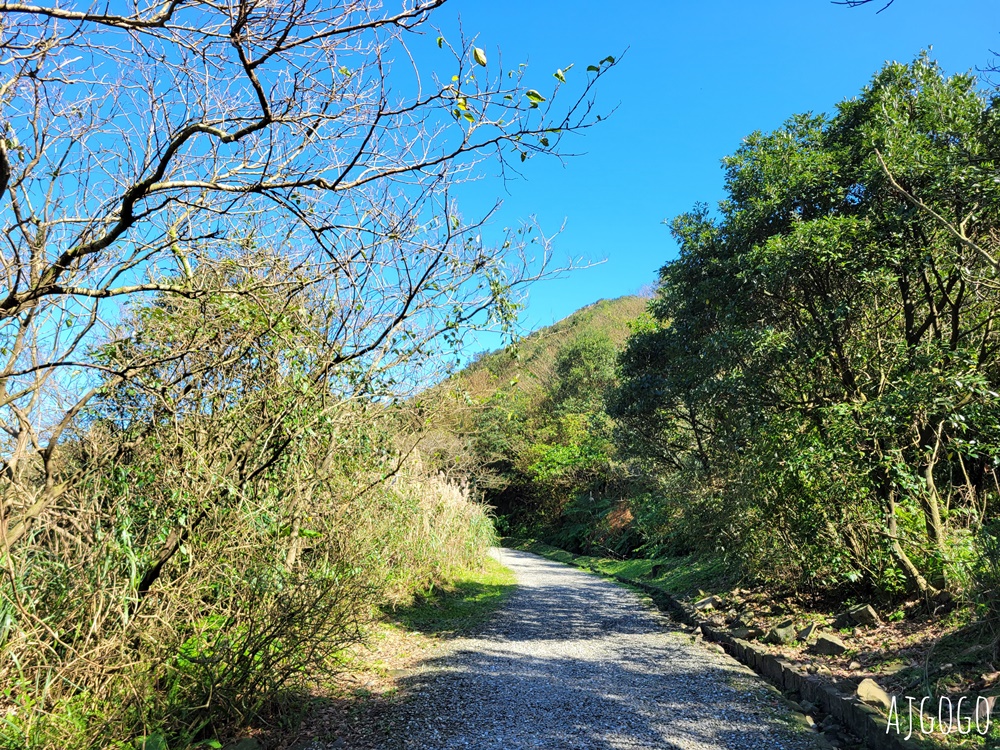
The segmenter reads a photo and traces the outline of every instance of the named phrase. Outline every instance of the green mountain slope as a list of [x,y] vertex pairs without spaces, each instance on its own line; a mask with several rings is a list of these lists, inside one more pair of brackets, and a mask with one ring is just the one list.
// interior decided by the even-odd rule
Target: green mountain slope
[[511,347],[483,354],[452,378],[450,383],[463,389],[475,398],[488,397],[495,389],[514,387],[526,393],[536,393],[552,385],[555,377],[554,369],[558,353],[564,347],[581,336],[606,336],[617,350],[621,349],[630,332],[629,324],[645,312],[648,299],[634,295],[608,300],[601,300],[586,306],[554,324],[534,332]]
[[625,510],[623,499],[629,494],[615,453],[611,422],[604,409],[604,395],[614,386],[617,358],[631,332],[631,323],[646,313],[647,299],[633,296],[596,302],[502,350],[485,354],[423,396],[424,416],[432,426],[425,431],[420,450],[423,459],[431,461],[434,469],[458,478],[469,479],[496,512],[501,532],[538,536],[580,550],[632,547],[638,543],[631,533],[631,514]]

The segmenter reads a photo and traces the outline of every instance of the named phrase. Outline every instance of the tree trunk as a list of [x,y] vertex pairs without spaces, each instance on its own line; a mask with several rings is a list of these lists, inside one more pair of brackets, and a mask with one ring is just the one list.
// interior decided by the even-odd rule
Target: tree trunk
[[934,550],[938,565],[934,573],[934,585],[938,588],[947,589],[946,563],[947,557],[944,528],[940,510],[940,498],[934,478],[934,470],[939,452],[943,427],[943,421],[934,432],[921,430],[921,446],[934,445],[922,469],[926,491],[921,500],[924,513],[927,539]]
[[893,558],[900,566],[913,588],[927,600],[939,593],[926,579],[905,552],[900,544],[896,516],[895,489],[885,469],[879,469],[878,492],[883,502],[886,513],[888,536],[890,540],[890,550]]

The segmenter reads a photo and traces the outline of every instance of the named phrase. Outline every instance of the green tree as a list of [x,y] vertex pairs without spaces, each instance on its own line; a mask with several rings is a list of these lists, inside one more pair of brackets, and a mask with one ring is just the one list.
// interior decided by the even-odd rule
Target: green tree
[[550,397],[556,410],[581,412],[603,407],[604,392],[614,381],[616,349],[610,338],[603,332],[587,331],[559,350],[555,363],[555,386]]
[[728,196],[714,218],[704,206],[673,221],[682,256],[662,269],[659,295],[650,308],[655,321],[633,338],[622,360],[623,384],[613,398],[613,412],[623,426],[622,445],[674,472],[685,472],[688,490],[707,483],[729,509],[715,531],[719,540],[757,563],[782,557],[804,576],[865,579],[890,590],[904,577],[910,587],[930,595],[949,585],[949,573],[967,553],[965,531],[982,521],[990,497],[997,442],[997,266],[991,249],[998,226],[997,109],[969,75],[946,76],[924,55],[909,65],[890,64],[853,100],[842,102],[834,116],[797,115],[773,133],[753,133],[725,164]]

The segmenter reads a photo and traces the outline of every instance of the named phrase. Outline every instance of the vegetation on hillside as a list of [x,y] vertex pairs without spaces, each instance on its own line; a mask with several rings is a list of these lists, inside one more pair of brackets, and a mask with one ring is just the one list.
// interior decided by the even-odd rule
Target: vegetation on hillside
[[572,549],[606,548],[620,555],[631,551],[639,541],[631,526],[626,502],[635,490],[624,466],[618,459],[610,420],[604,408],[604,397],[615,380],[616,358],[629,334],[630,322],[644,313],[648,300],[636,296],[596,302],[554,325],[537,331],[508,349],[480,357],[460,373],[420,398],[424,409],[446,415],[421,443],[431,460],[443,470],[469,478],[496,509],[502,533],[544,535]]
[[996,178],[1000,144],[1000,108],[971,75],[947,76],[924,54],[909,64],[888,63],[856,97],[838,104],[833,115],[799,114],[771,133],[753,132],[725,163],[727,197],[715,211],[702,204],[672,222],[681,257],[664,265],[648,314],[637,316],[613,367],[614,340],[603,330],[587,330],[553,347],[546,381],[531,392],[499,387],[485,402],[492,407],[478,418],[477,453],[502,479],[489,492],[513,533],[536,535],[575,551],[606,556],[668,554],[723,558],[731,570],[758,581],[803,589],[898,598],[916,594],[934,608],[976,590],[985,608],[996,615],[996,504],[1000,495],[995,469],[1000,458],[1000,340],[998,331],[1000,188]]
[[623,381],[610,406],[631,453],[648,461],[669,488],[661,507],[665,525],[733,554],[748,571],[804,584],[858,583],[889,594],[910,590],[928,596],[964,587],[975,559],[975,544],[998,494],[994,470],[1000,450],[996,237],[1000,207],[996,174],[998,111],[969,75],[946,76],[924,55],[908,65],[888,64],[856,98],[839,104],[835,116],[797,115],[774,133],[754,133],[725,164],[728,196],[714,217],[703,205],[672,223],[682,256],[663,268],[651,323],[631,340],[622,361]]

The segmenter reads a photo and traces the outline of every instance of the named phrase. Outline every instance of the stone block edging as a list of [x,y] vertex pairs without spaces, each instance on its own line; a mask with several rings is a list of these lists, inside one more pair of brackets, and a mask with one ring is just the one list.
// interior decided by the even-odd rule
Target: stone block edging
[[[798,672],[787,662],[759,648],[753,643],[735,638],[698,618],[694,609],[682,603],[666,590],[646,582],[615,575],[613,579],[641,590],[650,595],[656,605],[682,623],[692,627],[699,627],[705,639],[717,643],[731,656],[751,669],[781,690],[792,692],[815,705],[824,713],[832,716],[866,744],[872,750],[929,750],[940,746],[913,737],[904,741],[903,736],[887,730],[887,720],[878,710],[863,703],[852,694],[848,695],[839,691],[836,686],[815,676]],[[570,564],[598,573],[585,564],[576,563],[582,556],[559,550],[571,557]],[[901,725],[905,725],[906,717],[901,715]]]

